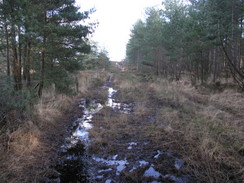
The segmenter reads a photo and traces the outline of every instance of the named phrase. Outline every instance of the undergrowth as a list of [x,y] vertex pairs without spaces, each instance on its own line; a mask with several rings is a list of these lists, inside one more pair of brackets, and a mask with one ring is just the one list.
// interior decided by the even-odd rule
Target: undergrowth
[[[77,94],[76,96],[61,94],[56,88],[54,84],[44,90],[42,97],[38,101],[29,100],[28,95],[23,90],[19,95],[18,93],[13,95],[13,88],[1,87],[1,90],[6,90],[3,96],[1,92],[0,108],[1,108],[0,143],[0,182],[14,182],[41,182],[45,173],[44,169],[55,157],[54,153],[63,139],[62,137],[65,132],[65,128],[73,121],[64,120],[64,116],[72,112],[73,107],[76,103],[77,97],[86,96],[91,88],[105,82],[107,76],[107,72],[87,71],[83,71],[77,74],[77,81],[73,88]],[[16,96],[16,98],[10,97],[12,96]]]
[[198,182],[241,182],[244,178],[243,161],[244,135],[243,131],[244,127],[243,118],[244,120],[244,95],[233,89],[227,89],[218,93],[212,93],[206,88],[197,88],[193,87],[186,81],[170,82],[162,78],[158,78],[153,81],[149,81],[142,79],[140,74],[137,75],[130,72],[121,72],[115,80],[116,85],[119,89],[119,98],[123,101],[136,102],[135,111],[135,115],[139,121],[146,121],[149,117],[153,119],[150,126],[146,125],[142,133],[156,143],[170,149],[183,158],[187,165],[185,171],[189,174],[196,178]]

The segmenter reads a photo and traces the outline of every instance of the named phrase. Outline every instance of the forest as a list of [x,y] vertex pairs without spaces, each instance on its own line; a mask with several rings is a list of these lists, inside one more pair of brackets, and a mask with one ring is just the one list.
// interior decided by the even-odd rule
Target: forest
[[67,183],[88,182],[123,183],[127,182],[206,183],[238,183],[244,181],[244,112],[244,0],[163,0],[160,6],[149,7],[145,9],[145,17],[135,22],[131,29],[130,37],[126,45],[126,56],[122,62],[112,62],[106,49],[91,39],[100,23],[91,19],[92,14],[97,13],[95,8],[85,10],[78,6],[74,0],[0,0],[0,7],[0,183],[51,182]]
[[127,61],[139,70],[146,66],[153,72],[158,75],[175,80],[178,80],[187,75],[191,80],[192,84],[201,83],[201,84],[212,83],[219,84],[229,79],[242,89],[244,88],[244,21],[243,17],[244,9],[244,2],[241,0],[190,0],[191,3],[187,5],[181,1],[175,0],[167,0],[163,2],[164,8],[160,9],[150,8],[146,9],[146,21],[138,20],[131,31],[131,37],[127,45]]

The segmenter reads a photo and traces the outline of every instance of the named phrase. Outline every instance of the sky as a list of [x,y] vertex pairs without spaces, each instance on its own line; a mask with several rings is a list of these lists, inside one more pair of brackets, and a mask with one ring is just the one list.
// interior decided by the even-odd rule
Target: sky
[[90,10],[88,9],[95,8],[96,12],[92,14],[90,21],[98,21],[99,24],[92,36],[92,40],[98,43],[99,47],[108,51],[109,56],[111,61],[120,61],[125,58],[126,50],[126,45],[130,37],[131,30],[133,26],[138,19],[143,19],[145,16],[145,9],[148,7],[156,7],[161,5],[162,0],[76,0],[77,5],[81,8],[81,11]]

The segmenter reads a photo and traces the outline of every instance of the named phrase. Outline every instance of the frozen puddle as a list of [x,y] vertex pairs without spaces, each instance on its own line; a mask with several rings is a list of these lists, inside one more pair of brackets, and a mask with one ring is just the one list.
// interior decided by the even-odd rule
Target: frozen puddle
[[[56,182],[53,180],[60,180],[57,182],[85,182],[95,179],[107,183],[111,183],[119,180],[122,173],[133,173],[136,171],[140,172],[140,176],[150,180],[155,183],[159,181],[170,180],[176,183],[185,183],[189,182],[187,178],[181,177],[177,177],[171,174],[162,175],[154,164],[162,158],[173,160],[172,166],[176,171],[182,168],[184,161],[167,152],[160,151],[158,150],[149,160],[148,158],[137,160],[131,160],[129,161],[125,158],[121,160],[118,159],[118,155],[108,156],[111,158],[106,159],[95,156],[89,157],[92,159],[87,160],[86,150],[90,143],[89,134],[89,130],[93,127],[92,120],[94,115],[101,110],[104,106],[97,102],[96,100],[89,101],[84,98],[80,99],[79,107],[82,109],[83,115],[75,120],[70,130],[70,136],[65,139],[65,143],[61,147],[60,152],[61,156],[60,161],[54,168],[58,171],[58,176],[48,179],[52,182]],[[105,106],[110,107],[116,112],[131,114],[133,111],[134,103],[127,104],[125,103],[120,103],[115,100],[115,95],[118,91],[111,87],[112,75],[106,83],[103,88],[108,89],[107,101]],[[133,142],[133,141],[126,144],[125,150],[132,153],[136,150],[140,150],[139,142]],[[91,166],[93,173],[89,175],[88,170],[87,162],[90,161],[95,164]],[[147,145],[149,143],[144,141],[143,145]]]
[[154,166],[152,164],[151,167],[145,171],[144,176],[147,177],[152,177],[157,179],[162,175],[152,167]]
[[138,144],[135,142],[129,142],[131,143],[127,143],[130,145],[126,148],[129,150],[130,150],[134,147],[132,146],[135,146]]
[[179,170],[184,164],[184,161],[182,159],[176,158],[175,159],[175,165],[174,163],[175,168]]
[[157,159],[161,156],[159,155],[165,155],[169,157],[170,158],[174,159],[174,167],[178,170],[184,165],[184,161],[183,160],[178,158],[174,156],[170,153],[166,152],[162,152],[158,150],[156,156],[155,154],[154,158]]
[[170,179],[170,180],[175,182],[176,183],[187,183],[189,180],[185,177],[177,177],[173,175],[169,174],[163,175],[159,172],[154,169],[154,165],[152,163],[151,167],[150,167],[145,171],[144,176],[145,177],[150,177],[156,179],[162,178],[165,179]]
[[94,126],[91,124],[94,114],[101,110],[103,107],[102,105],[94,100],[87,103],[86,99],[80,99],[79,107],[83,109],[83,116],[74,121],[71,130],[71,135],[65,139],[65,143],[61,147],[59,152],[61,157],[59,162],[53,167],[58,173],[57,175],[51,177],[47,182],[54,182],[58,179],[60,183],[73,182],[87,182],[88,179],[87,172],[85,165],[85,158],[86,148],[89,144],[89,134],[88,130]]
[[128,104],[124,103],[115,102],[115,99],[113,98],[114,96],[117,92],[118,91],[112,88],[113,87],[108,87],[108,99],[106,103],[106,106],[113,108],[116,112],[117,111],[124,113],[129,114],[133,111],[133,105],[132,103]]
[[87,104],[85,99],[81,99],[79,106],[79,107],[83,109],[83,114],[82,118],[78,118],[75,122],[74,120],[74,126],[76,126],[76,128],[72,134],[71,137],[66,138],[66,144],[61,147],[64,148],[69,148],[73,146],[79,142],[81,142],[85,144],[87,146],[89,142],[89,134],[88,130],[89,130],[94,126],[91,124],[94,114],[95,114],[100,111],[103,107],[100,103],[98,103],[94,100],[90,102]]
[[[117,176],[121,174],[120,173],[126,168],[126,166],[128,163],[126,159],[122,160],[115,160],[114,158],[111,160],[107,160],[102,158],[94,157],[93,156],[93,160],[95,160],[97,162],[102,163],[106,165],[116,167],[116,174]],[[106,171],[104,170],[100,170],[97,172],[101,172],[99,173]],[[110,167],[109,169],[111,169]]]

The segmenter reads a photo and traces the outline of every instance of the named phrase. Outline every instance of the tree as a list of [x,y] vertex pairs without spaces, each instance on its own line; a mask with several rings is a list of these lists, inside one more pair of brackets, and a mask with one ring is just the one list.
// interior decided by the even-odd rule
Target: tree
[[[75,6],[75,0],[58,0],[52,1],[46,0],[42,1],[32,0],[25,0],[21,1],[13,0],[8,1],[2,1],[0,6],[1,14],[1,24],[5,25],[5,42],[10,44],[12,46],[6,47],[12,49],[11,53],[13,58],[12,63],[13,76],[15,83],[15,88],[21,91],[23,78],[27,82],[27,86],[31,86],[31,78],[39,80],[38,85],[39,86],[38,93],[41,96],[45,81],[51,82],[55,82],[55,72],[56,74],[58,69],[64,71],[63,78],[66,78],[68,72],[73,72],[79,63],[78,56],[82,53],[87,53],[91,50],[87,40],[88,34],[92,33],[92,26],[83,25],[79,22],[88,18],[89,14],[93,12],[93,10],[82,12],[80,12],[78,7]],[[9,55],[8,50],[6,54]],[[31,69],[33,74],[30,73]]]
[[157,74],[163,73],[167,78],[168,73],[176,80],[180,79],[182,72],[190,73],[193,84],[199,81],[204,85],[211,76],[214,83],[225,74],[227,79],[230,71],[236,83],[242,88],[244,88],[244,80],[243,47],[244,39],[243,35],[244,5],[243,0],[191,0],[191,5],[185,5],[179,0],[166,0],[163,2],[164,8],[160,10],[156,10],[150,7],[146,12],[148,16],[144,22],[137,22],[132,30],[131,37],[127,45],[127,59],[133,64],[138,65],[146,64],[154,67]]

